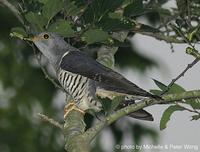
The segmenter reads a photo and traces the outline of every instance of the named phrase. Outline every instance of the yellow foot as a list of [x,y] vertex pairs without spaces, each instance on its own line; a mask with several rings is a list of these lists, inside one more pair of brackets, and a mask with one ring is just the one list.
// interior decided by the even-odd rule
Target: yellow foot
[[64,119],[65,119],[67,115],[68,115],[70,111],[75,110],[82,113],[82,114],[86,114],[85,113],[82,109],[78,108],[74,102],[72,102],[74,101],[70,102],[65,106],[64,111]]

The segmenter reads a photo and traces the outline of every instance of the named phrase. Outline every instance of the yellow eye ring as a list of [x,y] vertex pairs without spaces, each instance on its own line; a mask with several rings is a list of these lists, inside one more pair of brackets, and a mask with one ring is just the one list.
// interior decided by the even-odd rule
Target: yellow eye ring
[[44,34],[43,38],[44,36],[44,39],[48,39],[49,37],[49,35],[48,34]]

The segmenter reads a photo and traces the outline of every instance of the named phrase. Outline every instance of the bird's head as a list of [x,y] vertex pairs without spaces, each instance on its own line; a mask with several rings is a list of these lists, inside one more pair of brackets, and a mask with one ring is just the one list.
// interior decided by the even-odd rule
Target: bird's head
[[31,40],[43,54],[43,55],[47,57],[51,63],[55,63],[54,64],[58,62],[62,56],[68,49],[68,45],[62,37],[57,34],[49,32],[43,32],[31,38],[29,38],[30,42]]
[[59,50],[65,49],[67,44],[66,43],[62,37],[54,33],[47,32],[43,32],[37,35],[32,38],[31,37],[32,42],[36,45],[41,52],[45,54],[45,52],[51,52],[52,50],[52,53],[58,53],[61,51]]

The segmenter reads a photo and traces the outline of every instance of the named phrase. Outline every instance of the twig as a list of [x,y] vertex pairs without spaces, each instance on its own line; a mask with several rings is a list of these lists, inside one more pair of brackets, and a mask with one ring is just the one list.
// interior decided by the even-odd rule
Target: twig
[[168,92],[169,90],[177,80],[184,76],[186,72],[196,64],[199,60],[200,59],[196,59],[191,63],[187,65],[187,66],[176,78],[172,79],[171,83],[167,86],[166,90],[165,90],[160,94],[162,95]]
[[12,5],[9,1],[5,0],[0,0],[0,4],[1,3],[5,6],[9,8],[11,12],[15,15],[20,22],[24,25],[24,22],[22,17],[19,11],[18,11],[14,5]]
[[63,130],[63,125],[53,119],[48,117],[49,116],[47,116],[43,114],[39,113],[37,114],[40,118],[40,119],[51,124],[52,125],[62,130]]
[[186,49],[186,53],[193,56],[197,59],[200,60],[200,53],[193,47],[194,48],[188,47]]
[[169,17],[166,21],[164,21],[159,25],[158,29],[162,29],[161,28],[166,26],[168,24],[176,19],[178,19],[176,18],[180,16],[179,15],[181,14],[178,13],[174,14],[174,15]]
[[[170,32],[168,27],[169,26],[165,25],[166,33],[167,31],[167,36],[170,36]],[[174,49],[172,42],[169,42],[171,50],[171,52],[175,52]]]
[[199,112],[195,110],[190,109],[179,104],[180,103],[175,102],[175,104],[181,107],[190,112],[195,113],[200,115],[200,112]]
[[144,35],[150,36],[155,38],[159,40],[163,40],[168,43],[186,43],[182,40],[179,40],[171,36],[168,36],[160,33],[156,33],[144,32],[135,31],[133,32],[138,33]]

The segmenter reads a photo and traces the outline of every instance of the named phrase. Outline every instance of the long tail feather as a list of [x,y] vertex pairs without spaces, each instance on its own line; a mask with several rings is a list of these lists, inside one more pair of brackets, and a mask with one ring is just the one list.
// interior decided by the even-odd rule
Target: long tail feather
[[[141,120],[152,121],[154,120],[153,116],[149,113],[143,109],[141,109],[136,111],[132,113],[131,113],[128,115],[127,116],[137,119]],[[135,104],[135,101],[133,100],[125,100],[125,101],[121,103],[118,107],[118,109],[119,109],[123,108],[132,104]]]

